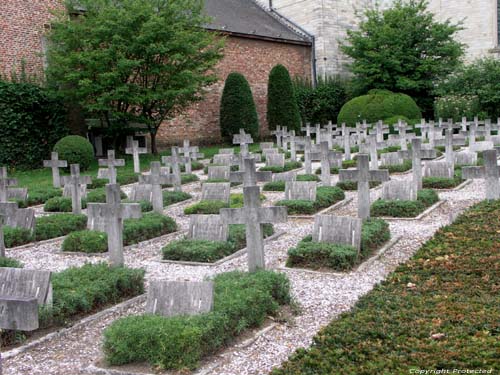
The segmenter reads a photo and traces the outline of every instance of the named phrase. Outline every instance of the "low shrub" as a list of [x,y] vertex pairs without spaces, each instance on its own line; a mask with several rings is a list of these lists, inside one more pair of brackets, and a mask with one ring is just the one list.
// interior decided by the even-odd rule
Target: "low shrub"
[[302,167],[302,163],[298,161],[292,161],[288,162],[285,162],[284,167],[274,166],[265,166],[260,168],[259,170],[262,171],[270,171],[274,173],[280,173],[289,171],[300,168]]
[[154,315],[131,316],[114,321],[104,332],[104,350],[106,362],[111,365],[146,362],[160,369],[195,369],[203,357],[214,352],[224,346],[247,329],[262,325],[268,315],[274,316],[281,306],[290,303],[290,284],[285,275],[263,270],[255,273],[234,272],[217,275],[214,279],[215,286],[213,311],[197,316],[180,316],[168,318]]
[[33,241],[34,240],[34,236],[30,230],[23,228],[14,228],[7,226],[3,227],[4,235],[4,241],[6,248],[10,248],[23,245]]
[[[181,177],[181,183],[182,185],[194,182],[199,181],[199,177],[197,175],[193,174],[182,174]],[[161,188],[170,188],[174,186],[171,184],[166,184],[161,186],[163,187]]]
[[381,166],[380,169],[384,169],[389,171],[390,174],[395,173],[402,173],[408,171],[412,169],[412,161],[410,160],[404,160],[402,164],[385,166]]
[[329,207],[345,198],[345,193],[337,187],[317,187],[316,201],[298,200],[283,200],[276,203],[277,206],[284,206],[288,208],[288,214],[293,215],[311,215],[324,208]]
[[71,252],[98,253],[103,253],[108,251],[107,234],[103,232],[88,230],[79,231],[70,233],[64,240],[62,246],[62,251]]
[[305,237],[295,248],[291,248],[288,252],[288,257],[286,265],[289,267],[302,267],[314,269],[320,269],[325,268],[342,271],[350,269],[361,262],[390,239],[390,232],[388,223],[379,219],[370,219],[363,223],[361,239],[361,249],[359,255],[357,249],[351,246],[319,242],[312,242],[312,236]]
[[39,217],[36,219],[35,238],[38,241],[64,236],[72,232],[85,229],[87,222],[87,216],[82,214],[78,215],[67,213],[61,213],[59,214],[54,214],[47,216]]
[[132,201],[127,199],[122,201],[124,203],[137,203],[139,204],[141,208],[141,212],[146,213],[146,212],[150,212],[153,210],[153,206],[151,202],[146,200],[134,201]]
[[116,170],[118,171],[116,179],[118,184],[122,185],[126,185],[131,184],[138,182],[139,178],[139,174],[135,174],[133,170],[122,170],[119,168]]
[[88,170],[94,158],[94,150],[92,145],[86,138],[75,135],[71,135],[63,138],[56,143],[53,150],[57,152],[60,160],[66,160],[68,164],[68,168],[72,164],[79,164],[81,172],[82,171]]
[[[273,181],[271,182],[267,182],[263,187],[263,191],[285,191],[286,182],[284,181]],[[318,176],[316,175],[309,175],[306,174],[302,175],[297,175],[296,181],[318,181],[320,180]]]
[[[349,181],[345,180],[347,181],[341,181],[337,182],[336,186],[341,189],[345,191],[352,191],[357,190],[359,184],[355,181]],[[370,181],[369,184],[370,188],[374,188],[382,184],[378,181]]]
[[[55,197],[51,198],[45,202],[44,209],[45,212],[72,212],[72,199],[67,197]],[[82,198],[82,208],[85,209],[86,207],[86,200]]]
[[95,189],[104,188],[107,183],[108,185],[109,181],[110,180],[106,179],[92,178],[92,183],[88,185],[87,186],[88,189]]
[[[204,166],[202,162],[192,160],[191,163],[191,169],[192,171],[196,171],[204,169]],[[185,173],[185,171],[186,169],[184,164],[182,164],[181,163],[180,168],[181,173]]]
[[157,237],[177,231],[177,225],[174,219],[170,217],[156,213],[145,213],[142,218],[136,219],[124,219],[123,237],[124,245],[128,246],[134,244]]
[[[240,208],[244,206],[244,201],[243,194],[230,194],[230,202],[229,206],[226,202],[220,201],[201,201],[185,208],[183,213],[187,215],[196,214],[219,214],[219,210],[222,208]],[[261,201],[265,200],[265,196],[261,194]]]
[[23,268],[23,264],[15,259],[6,257],[0,257],[0,267],[19,268]]
[[16,200],[18,204],[19,208],[24,208],[41,204],[43,204],[48,200],[52,198],[62,196],[62,190],[51,187],[43,187],[33,188],[29,187],[28,196],[26,201]]
[[423,189],[453,189],[459,185],[463,182],[461,177],[455,176],[455,178],[435,177],[423,177]]
[[192,198],[192,196],[188,193],[184,192],[168,191],[163,191],[163,202],[164,206],[172,205],[173,204],[187,200]]
[[[96,188],[98,189],[91,190],[87,192],[87,197],[86,199],[87,203],[105,203],[106,201],[106,189],[104,188]],[[121,199],[127,199],[128,197],[121,189],[120,191],[120,195]]]
[[371,207],[371,215],[373,216],[402,217],[409,218],[417,216],[423,212],[429,207],[439,201],[439,195],[433,190],[425,189],[418,192],[416,201],[396,200],[385,200],[379,199],[374,202]]

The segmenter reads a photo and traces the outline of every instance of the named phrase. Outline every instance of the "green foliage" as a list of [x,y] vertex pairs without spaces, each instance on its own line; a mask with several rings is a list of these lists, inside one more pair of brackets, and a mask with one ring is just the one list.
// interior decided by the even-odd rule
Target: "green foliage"
[[[500,371],[500,364],[497,356],[500,307],[500,295],[497,288],[500,282],[500,274],[497,267],[491,265],[498,264],[498,247],[500,220],[500,201],[486,201],[477,205],[458,218],[454,224],[439,229],[432,239],[426,242],[411,259],[398,267],[386,280],[360,299],[352,309],[336,318],[316,335],[309,350],[300,349],[279,369],[273,370],[272,375],[338,374],[404,374],[420,368],[425,357],[425,367],[431,369],[472,368],[492,369],[493,373]],[[438,333],[444,334],[441,340],[432,339],[432,335]]]
[[228,203],[221,201],[201,201],[185,208],[184,213],[185,215],[198,214],[219,214],[219,210],[222,208],[228,208]]
[[[264,184],[263,189],[263,191],[285,191],[286,183],[285,181],[271,181],[273,182],[268,182]],[[316,175],[309,175],[303,174],[305,175],[297,175],[296,178],[297,181],[318,181],[320,180],[318,176]]]
[[213,311],[197,316],[182,316],[167,318],[154,315],[131,316],[114,321],[105,331],[103,348],[106,361],[112,365],[146,362],[160,369],[195,369],[203,357],[223,347],[236,337],[249,328],[260,326],[268,315],[276,315],[281,305],[290,303],[289,282],[285,275],[267,271],[261,271],[251,274],[240,272],[234,272],[217,275],[214,279],[215,287]]
[[30,230],[23,228],[14,228],[5,226],[3,227],[4,235],[4,242],[6,247],[9,248],[20,246],[33,241],[34,237]]
[[62,137],[68,134],[66,115],[66,110],[61,100],[57,98],[47,89],[28,83],[5,82],[0,79],[0,139],[2,139],[2,146],[0,150],[0,165],[23,169],[33,169],[42,166],[42,162],[47,156],[56,142]]
[[59,160],[66,160],[68,163],[68,167],[72,164],[79,164],[81,172],[82,171],[88,170],[94,158],[94,152],[93,147],[87,139],[83,137],[75,135],[70,135],[59,140],[54,146],[53,151],[58,152]]
[[288,249],[287,267],[304,267],[314,269],[319,269],[326,268],[341,271],[349,270],[360,263],[390,239],[390,232],[388,223],[379,219],[370,219],[363,223],[361,239],[361,249],[359,255],[357,249],[351,246],[319,242],[312,242],[312,236],[305,237],[295,248]]
[[356,123],[365,120],[369,123],[374,123],[380,120],[384,120],[392,118],[395,116],[404,116],[411,119],[420,119],[422,115],[420,110],[416,103],[410,96],[400,93],[396,93],[380,90],[373,90],[366,95],[360,96],[353,99],[346,103],[341,109],[337,119],[337,123],[345,123],[349,126],[353,127]]
[[404,160],[402,164],[395,165],[381,166],[380,169],[384,169],[388,170],[390,174],[395,173],[402,173],[408,171],[413,168],[412,167],[412,161],[410,160]]
[[66,213],[60,213],[36,218],[35,239],[38,241],[64,236],[72,232],[85,229],[87,222],[87,216],[83,215],[77,215]]
[[437,114],[444,118],[453,117],[455,121],[460,121],[462,116],[467,116],[470,121],[476,114],[482,118],[495,118],[500,117],[500,62],[494,58],[485,58],[474,61],[473,63],[461,66],[452,74],[443,79],[438,86],[437,91],[440,97],[435,103],[435,109]]
[[[432,112],[432,93],[438,80],[447,77],[459,64],[464,51],[464,45],[454,40],[455,35],[462,28],[448,21],[439,22],[434,19],[435,15],[427,10],[427,0],[411,0],[407,1],[397,0],[390,9],[383,10],[377,7],[367,9],[361,22],[356,30],[348,30],[348,35],[341,49],[348,56],[353,59],[350,69],[355,76],[356,83],[366,89],[384,89],[407,94],[416,100],[419,105],[427,113]],[[383,120],[394,115],[407,115],[403,112],[384,117],[380,117],[375,120]],[[412,120],[417,117],[406,116]]]
[[423,177],[423,189],[452,189],[456,187],[462,183],[462,176],[460,168],[455,168],[454,178],[436,177]]
[[19,207],[27,207],[42,204],[51,198],[58,197],[62,196],[62,192],[61,189],[50,187],[40,187],[36,188],[29,188],[27,200],[21,204],[19,204]]
[[324,208],[329,207],[338,202],[346,198],[344,191],[337,187],[317,187],[316,201],[298,200],[283,200],[276,203],[277,206],[284,206],[288,208],[288,214],[293,215],[311,215]]
[[[182,185],[194,182],[199,181],[199,177],[195,174],[182,174],[181,177],[181,183]],[[163,187],[161,188],[169,188],[174,186],[171,184],[166,184],[161,186]]]
[[245,77],[241,73],[234,72],[229,74],[226,79],[220,106],[220,127],[222,137],[232,141],[232,135],[239,133],[239,129],[243,129],[252,136],[255,141],[259,136],[259,122],[256,108],[251,89]]
[[4,257],[0,257],[0,267],[19,268],[23,268],[23,264],[15,259],[11,258]]
[[144,293],[144,271],[139,269],[132,269],[120,267],[112,267],[104,263],[97,264],[86,264],[81,267],[72,267],[61,272],[52,274],[53,298],[53,306],[49,310],[49,320],[43,325],[52,324],[64,324],[73,318],[81,315],[90,313],[111,304],[115,304],[125,299]]
[[425,189],[418,192],[416,201],[394,200],[385,200],[379,199],[374,202],[371,207],[371,215],[377,217],[377,216],[396,217],[403,217],[408,218],[415,217],[419,215],[428,208],[439,201],[439,195],[433,190]]
[[[105,203],[106,201],[106,189],[104,188],[99,188],[92,190],[88,191],[86,199],[87,203]],[[121,199],[127,199],[127,195],[121,189],[120,191],[120,195]]]
[[87,230],[82,230],[84,231],[79,231],[70,233],[64,240],[62,246],[62,250],[68,252],[100,253],[108,252],[107,239],[107,234],[103,232]]
[[274,166],[265,166],[260,168],[259,170],[262,171],[270,171],[274,173],[280,173],[289,171],[300,168],[302,167],[302,163],[298,161],[292,161],[288,162],[285,162],[284,167]]
[[[336,186],[345,191],[352,191],[357,190],[359,184],[355,181],[340,181],[338,182],[337,182]],[[382,184],[378,181],[370,181],[369,184],[370,188],[374,188]]]
[[157,237],[177,231],[177,225],[174,219],[170,217],[156,213],[145,213],[142,218],[136,219],[124,219],[123,237],[124,245],[126,246],[134,244]]
[[173,204],[187,200],[192,198],[192,197],[189,193],[183,192],[167,191],[163,191],[163,202],[164,206],[172,205]]
[[166,1],[130,0],[121,1],[118,6],[113,0],[80,0],[77,6],[85,8],[85,14],[75,22],[63,13],[51,23],[48,78],[70,99],[81,104],[85,110],[103,120],[111,133],[117,133],[131,122],[145,124],[150,132],[152,151],[156,154],[156,132],[164,120],[175,116],[193,103],[201,99],[204,88],[217,80],[216,74],[210,70],[220,61],[223,40],[202,26],[210,22],[202,12],[203,4],[197,0]]
[[294,88],[287,68],[280,64],[273,67],[269,75],[268,85],[267,106],[267,120],[269,129],[274,130],[278,126],[287,126],[289,130],[300,131],[301,123],[301,119],[297,103],[294,92]]
[[[67,197],[55,197],[49,199],[45,202],[44,209],[45,212],[72,212],[72,199]],[[82,198],[82,209],[86,208],[86,200]]]

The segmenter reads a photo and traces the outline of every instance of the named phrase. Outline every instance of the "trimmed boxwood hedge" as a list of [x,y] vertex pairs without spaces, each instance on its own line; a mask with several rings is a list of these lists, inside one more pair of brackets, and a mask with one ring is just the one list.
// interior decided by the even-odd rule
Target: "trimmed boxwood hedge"
[[24,208],[41,204],[43,204],[51,198],[58,197],[62,197],[62,190],[57,188],[49,187],[37,187],[33,188],[29,187],[28,196],[26,201],[19,200],[15,200],[18,204],[19,208]]
[[274,173],[280,173],[289,171],[300,168],[302,167],[302,163],[298,161],[292,161],[288,162],[285,162],[284,167],[274,166],[265,166],[260,168],[259,170],[262,171],[270,171]]
[[174,204],[180,202],[185,201],[192,198],[192,196],[188,193],[184,192],[168,191],[163,191],[163,205],[166,206]]
[[386,171],[387,169],[390,174],[395,173],[401,173],[406,172],[412,169],[412,160],[404,160],[402,164],[385,166],[381,166],[380,169],[385,169]]
[[[194,182],[199,181],[199,177],[195,174],[182,174],[181,177],[181,183],[182,185]],[[170,188],[174,186],[171,184],[166,184],[161,186],[163,187],[161,188]]]
[[[106,201],[106,191],[105,187],[103,188],[99,188],[92,190],[88,191],[86,199],[87,203],[105,203]],[[120,191],[120,198],[123,199],[127,199],[128,197],[121,189]]]
[[276,203],[277,206],[284,206],[288,208],[288,214],[293,215],[311,215],[324,208],[329,207],[345,198],[345,193],[339,187],[317,187],[316,201],[298,200],[281,200]]
[[[230,202],[229,206],[226,202],[220,201],[201,201],[185,208],[183,213],[187,215],[196,214],[219,214],[219,210],[222,208],[240,208],[244,206],[244,201],[243,194],[230,194]],[[265,200],[265,196],[261,194],[261,201]]]
[[[271,181],[273,182],[268,182],[264,184],[263,189],[263,191],[285,191],[286,183],[285,181]],[[296,178],[297,181],[318,181],[321,179],[316,175],[309,175],[306,174],[302,175],[297,175]]]
[[[229,225],[228,241],[209,241],[203,240],[185,239],[174,241],[170,243],[162,249],[163,259],[168,260],[182,261],[203,262],[211,263],[230,255],[241,249],[246,248],[246,234],[244,225]],[[264,238],[271,236],[274,232],[272,224],[263,224],[263,232]]]
[[360,263],[390,239],[390,232],[388,223],[380,219],[369,219],[363,223],[361,239],[361,249],[358,257],[358,250],[351,246],[319,242],[312,242],[312,236],[305,237],[295,248],[289,249],[286,265],[289,267],[298,267],[316,269],[328,268],[328,269],[344,271],[350,269]]
[[[453,224],[439,229],[432,239],[426,242],[411,259],[397,268],[388,278],[359,300],[354,307],[334,320],[316,335],[310,348],[297,350],[280,368],[273,371],[272,375],[343,374],[407,374],[416,369],[484,369],[492,369],[493,373],[500,371],[500,362],[498,358],[498,333],[500,329],[500,295],[497,290],[500,282],[498,242],[500,223],[500,201],[484,201],[460,216]],[[442,334],[441,339],[435,338],[433,334]]]
[[[347,181],[341,181],[337,182],[336,186],[341,189],[345,191],[352,191],[357,190],[358,183],[355,181],[349,181],[345,180]],[[374,188],[382,184],[378,181],[371,181],[370,180],[369,185],[370,188]]]
[[214,279],[214,303],[212,312],[195,316],[164,317],[150,314],[126,317],[115,321],[104,331],[104,341],[103,348],[106,362],[111,365],[121,365],[146,362],[159,369],[195,369],[202,358],[219,350],[247,329],[262,325],[267,317],[276,315],[281,307],[291,302],[289,281],[285,275],[269,271],[262,270],[255,273],[233,272],[217,275]]
[[371,215],[376,217],[378,216],[411,218],[419,215],[434,204],[439,201],[439,195],[433,190],[425,189],[418,192],[416,201],[394,200],[385,200],[379,199],[374,202],[371,207]]
[[[46,201],[44,205],[44,212],[72,212],[72,199],[68,197],[64,197],[60,196],[62,197],[57,197],[51,198]],[[82,209],[85,209],[87,205],[86,199],[82,199]]]
[[0,257],[0,267],[19,268],[23,268],[23,264],[15,259],[6,257]]
[[[198,161],[192,160],[191,163],[191,167],[192,171],[196,171],[204,169],[204,164]],[[181,164],[180,167],[181,174],[182,173],[184,173],[186,168],[185,169],[185,164]]]
[[103,232],[98,231],[86,230],[81,231],[73,232],[68,235],[64,240],[61,247],[62,251],[69,252],[99,253],[103,253],[108,251],[107,234]]
[[79,164],[81,172],[88,169],[94,160],[94,150],[92,144],[84,137],[76,135],[69,135],[59,140],[54,146],[53,151],[58,152],[59,160],[66,160],[68,164],[68,169],[71,164]]

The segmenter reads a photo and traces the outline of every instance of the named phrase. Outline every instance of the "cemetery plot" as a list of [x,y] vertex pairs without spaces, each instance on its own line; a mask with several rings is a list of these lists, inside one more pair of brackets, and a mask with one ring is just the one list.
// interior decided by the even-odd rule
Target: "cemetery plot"
[[[263,191],[285,191],[286,181],[292,181],[288,179],[275,179],[276,175],[275,173],[273,176],[273,181],[265,183],[263,186]],[[305,174],[299,175],[298,174],[294,176],[296,181],[306,181],[319,182],[320,178],[316,175],[309,175]],[[285,172],[288,173],[290,172]]]
[[319,215],[315,217],[314,231],[312,236],[307,236],[294,248],[289,249],[286,263],[287,267],[308,269],[324,271],[347,271],[360,264],[390,240],[390,232],[388,223],[379,219],[372,219],[364,220],[347,217],[338,217],[327,215]]
[[316,196],[314,200],[297,199],[293,200],[281,200],[275,203],[278,206],[282,206],[287,207],[289,215],[312,215],[323,209],[325,209],[345,199],[345,193],[340,188],[336,187],[323,186],[316,188]]
[[283,167],[279,166],[266,166],[259,168],[259,171],[266,171],[276,173],[281,173],[299,169],[302,168],[302,163],[298,161],[288,161],[290,162],[285,162]]
[[434,190],[428,189],[417,191],[416,199],[392,199],[384,198],[376,200],[371,207],[371,216],[376,217],[408,218],[413,218],[417,217],[429,208],[435,205],[439,200],[439,196]]
[[[239,208],[243,207],[243,194],[230,194],[230,201],[229,203],[221,201],[201,201],[185,208],[183,213],[187,215],[198,214],[219,214],[219,210],[222,208]],[[261,201],[264,201],[266,198],[262,193],[260,196]]]

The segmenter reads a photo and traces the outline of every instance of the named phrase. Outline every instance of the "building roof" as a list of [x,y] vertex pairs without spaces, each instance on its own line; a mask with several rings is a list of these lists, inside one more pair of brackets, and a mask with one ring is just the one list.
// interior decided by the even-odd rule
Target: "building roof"
[[206,26],[209,29],[237,35],[302,44],[310,44],[310,40],[304,35],[297,32],[290,27],[279,20],[252,0],[205,0],[205,13],[212,18],[212,22]]

